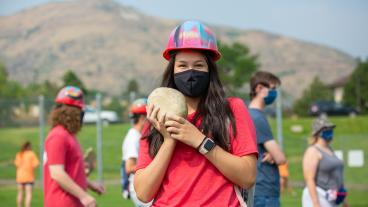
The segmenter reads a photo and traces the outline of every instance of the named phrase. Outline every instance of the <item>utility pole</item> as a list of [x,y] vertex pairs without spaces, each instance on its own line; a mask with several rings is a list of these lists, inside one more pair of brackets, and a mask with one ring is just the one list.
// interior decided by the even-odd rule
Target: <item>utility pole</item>
[[39,107],[39,148],[39,156],[41,165],[40,170],[40,178],[41,188],[43,188],[43,166],[44,162],[43,158],[44,150],[44,146],[45,128],[45,109],[44,111],[45,105],[45,100],[43,95],[42,95],[38,97]]
[[102,94],[98,93],[96,95],[96,103],[97,121],[96,123],[97,135],[96,139],[97,143],[97,178],[100,183],[103,181],[103,172],[102,153],[102,129],[101,110],[101,95]]

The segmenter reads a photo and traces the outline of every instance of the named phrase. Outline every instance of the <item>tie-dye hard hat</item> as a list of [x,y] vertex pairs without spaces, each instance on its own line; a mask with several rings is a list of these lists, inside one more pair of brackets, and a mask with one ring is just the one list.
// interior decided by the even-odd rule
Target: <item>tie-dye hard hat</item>
[[171,59],[170,58],[170,53],[173,51],[188,49],[200,50],[209,51],[213,56],[213,60],[216,61],[221,58],[221,53],[218,51],[216,38],[213,32],[205,25],[198,21],[186,21],[179,25],[171,32],[167,46],[163,53],[163,57],[167,60]]
[[66,86],[60,90],[56,98],[55,97],[55,102],[61,104],[69,105],[78,107],[82,109],[84,108],[84,99],[82,90],[80,88],[73,86]]

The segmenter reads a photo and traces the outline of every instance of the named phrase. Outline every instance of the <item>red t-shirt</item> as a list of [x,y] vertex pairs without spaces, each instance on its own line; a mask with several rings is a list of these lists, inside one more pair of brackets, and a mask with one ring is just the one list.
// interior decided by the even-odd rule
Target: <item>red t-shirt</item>
[[79,144],[75,136],[69,133],[64,127],[60,126],[56,126],[51,130],[46,139],[45,145],[44,158],[44,195],[45,201],[44,206],[47,207],[83,207],[78,198],[77,198],[65,191],[58,185],[58,183],[51,178],[49,168],[50,165],[63,165],[66,172],[77,185],[86,190],[87,186],[86,176],[84,170],[84,164],[82,152]]
[[[178,142],[175,149],[160,188],[156,194],[153,206],[209,206],[213,207],[220,206],[240,206],[233,187],[234,184],[225,177],[217,168],[195,149],[183,143]],[[258,155],[256,141],[256,136],[254,126],[249,114],[242,100],[238,98],[228,98],[236,123],[237,137],[231,136],[231,153],[237,156],[241,156],[253,154]],[[153,159],[149,156],[147,139],[141,139],[140,144],[138,160],[136,170],[144,168],[150,164]],[[188,116],[188,120],[194,119],[194,113]],[[196,124],[198,128],[200,123]]]

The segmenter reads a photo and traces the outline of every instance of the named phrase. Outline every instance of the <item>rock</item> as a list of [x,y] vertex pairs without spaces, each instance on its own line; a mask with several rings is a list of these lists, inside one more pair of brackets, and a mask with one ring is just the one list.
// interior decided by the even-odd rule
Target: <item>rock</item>
[[159,87],[152,91],[148,98],[148,104],[154,104],[154,105],[159,107],[160,109],[159,114],[158,112],[158,117],[162,117],[161,116],[162,113],[171,114],[177,115],[181,117],[186,118],[188,113],[186,101],[184,95],[180,92],[179,91],[172,88],[163,87]]

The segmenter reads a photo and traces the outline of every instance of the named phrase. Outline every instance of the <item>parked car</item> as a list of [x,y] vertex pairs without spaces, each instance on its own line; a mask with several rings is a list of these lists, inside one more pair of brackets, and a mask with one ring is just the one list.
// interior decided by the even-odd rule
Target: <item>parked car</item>
[[[102,122],[104,125],[108,125],[110,123],[114,123],[119,121],[119,119],[117,113],[114,111],[106,110],[102,110],[100,113],[101,118]],[[87,106],[84,111],[85,111],[85,113],[83,121],[85,123],[96,123],[98,118],[96,109],[89,106]]]
[[337,103],[333,101],[316,101],[311,104],[309,111],[309,115],[314,116],[325,115],[336,116],[341,115],[345,115],[354,116],[358,114],[358,111],[355,109],[351,107],[346,106],[340,103]]

